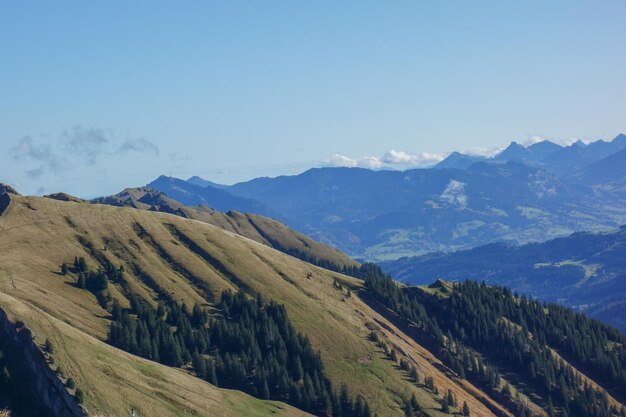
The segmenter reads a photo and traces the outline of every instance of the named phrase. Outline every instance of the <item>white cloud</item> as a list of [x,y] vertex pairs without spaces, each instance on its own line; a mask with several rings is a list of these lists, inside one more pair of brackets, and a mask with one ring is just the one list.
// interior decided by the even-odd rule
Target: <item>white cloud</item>
[[375,157],[364,157],[357,161],[358,166],[361,167],[372,169],[378,169],[382,168],[384,164],[383,163],[379,158]]
[[391,149],[382,156],[382,161],[389,164],[396,165],[418,166],[428,164],[437,163],[444,159],[444,155],[440,154],[423,152],[415,154],[413,154],[400,150]]
[[325,165],[337,167],[357,167],[357,162],[356,160],[340,154],[335,154],[331,155],[329,159],[323,162]]
[[504,146],[500,146],[496,147],[484,148],[476,147],[467,149],[461,153],[473,156],[477,156],[481,157],[490,158],[496,155],[505,149],[508,145]]
[[339,154],[334,154],[324,161],[323,165],[327,166],[342,167],[359,167],[371,169],[391,168],[400,166],[405,168],[408,167],[421,167],[434,164],[444,159],[445,154],[428,153],[424,152],[416,154],[412,154],[404,151],[391,149],[381,157],[373,156],[367,156],[359,158],[353,158]]

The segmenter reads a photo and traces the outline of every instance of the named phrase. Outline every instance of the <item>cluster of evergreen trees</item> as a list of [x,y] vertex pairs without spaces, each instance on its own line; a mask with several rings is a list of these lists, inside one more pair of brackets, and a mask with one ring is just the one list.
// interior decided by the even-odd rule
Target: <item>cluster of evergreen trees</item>
[[86,289],[94,294],[97,298],[102,307],[106,309],[112,300],[110,295],[107,290],[108,289],[109,281],[114,282],[120,282],[122,278],[124,269],[121,265],[118,269],[108,261],[104,263],[104,267],[100,267],[94,271],[88,269],[85,259],[82,257],[75,257],[72,267],[66,263],[61,264],[61,274],[66,275],[72,273],[76,274],[76,286],[82,289]]
[[372,413],[368,404],[363,398],[352,399],[345,385],[338,394],[326,376],[319,354],[314,350],[306,337],[296,331],[289,321],[284,307],[272,301],[266,303],[261,296],[251,299],[243,292],[232,293],[228,291],[221,294],[220,315],[213,315],[196,303],[190,311],[186,306],[174,302],[160,303],[156,309],[132,294],[128,295],[132,308],[125,310],[114,300],[111,310],[113,321],[110,328],[109,343],[131,353],[169,365],[178,367],[191,364],[196,374],[214,385],[241,390],[259,398],[283,401],[314,414],[347,417],[371,417]]
[[606,395],[587,384],[573,368],[555,355],[553,349],[565,357],[569,362],[595,379],[619,397],[624,399],[626,371],[626,339],[615,329],[559,306],[543,304],[513,295],[509,289],[468,282],[456,284],[453,290],[443,298],[415,288],[403,288],[373,265],[362,276],[366,281],[368,290],[382,303],[423,330],[440,356],[454,371],[478,384],[507,402],[517,415],[525,416],[528,411],[512,396],[510,387],[502,384],[498,369],[502,368],[516,373],[526,383],[543,396],[549,415],[591,417],[607,417],[626,414],[623,410],[617,410],[610,406]]

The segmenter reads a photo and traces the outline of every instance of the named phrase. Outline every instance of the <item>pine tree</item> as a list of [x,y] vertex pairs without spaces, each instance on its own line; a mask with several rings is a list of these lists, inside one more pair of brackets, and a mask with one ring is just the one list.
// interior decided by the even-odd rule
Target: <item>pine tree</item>
[[86,279],[84,273],[80,272],[77,279],[77,287],[81,289],[86,289]]
[[510,386],[507,382],[507,384],[505,384],[502,390],[502,394],[507,398],[511,398],[512,395]]
[[410,401],[406,401],[404,407],[404,413],[405,417],[413,417],[414,415],[414,411]]
[[470,409],[466,401],[463,402],[462,415],[466,417],[470,417]]
[[83,404],[84,402],[84,395],[83,391],[79,388],[77,388],[75,392],[75,397],[78,404]]
[[451,389],[448,389],[446,400],[449,406],[454,407],[456,404],[455,398],[453,393]]
[[339,398],[341,409],[341,416],[350,416],[352,413],[352,405],[349,394],[347,384],[342,384],[340,392],[340,400]]
[[199,378],[206,379],[207,375],[207,371],[206,362],[201,356],[198,352],[195,352],[192,357],[192,364],[194,371]]

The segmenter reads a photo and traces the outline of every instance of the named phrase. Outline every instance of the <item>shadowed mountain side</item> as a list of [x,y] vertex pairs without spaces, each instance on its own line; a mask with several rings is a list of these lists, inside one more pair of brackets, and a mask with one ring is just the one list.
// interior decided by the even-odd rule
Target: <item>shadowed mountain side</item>
[[269,216],[275,216],[275,212],[265,204],[250,198],[240,197],[233,195],[228,191],[210,186],[199,186],[180,179],[163,176],[161,176],[146,186],[162,192],[183,204],[189,206],[196,206],[203,205],[219,211],[227,211],[234,210],[242,212],[249,212]]
[[626,237],[626,226],[617,231],[608,233],[579,233],[545,242],[518,246],[497,243],[452,253],[435,253],[417,257],[404,258],[394,261],[381,263],[382,268],[401,281],[414,284],[427,284],[438,278],[455,281],[474,280],[503,285],[542,300],[557,302],[587,312],[590,316],[601,320],[626,332]]

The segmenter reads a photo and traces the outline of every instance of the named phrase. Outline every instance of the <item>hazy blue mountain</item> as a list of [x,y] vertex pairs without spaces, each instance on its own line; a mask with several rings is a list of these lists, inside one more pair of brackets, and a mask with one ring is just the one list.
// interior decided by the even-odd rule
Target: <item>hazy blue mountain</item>
[[459,169],[463,170],[467,168],[475,163],[483,161],[487,158],[484,157],[464,154],[454,151],[443,160],[434,166],[434,168],[439,169]]
[[381,267],[399,280],[412,284],[427,284],[438,278],[454,281],[459,281],[468,279],[503,285],[545,301],[555,301],[585,311],[590,315],[617,327],[626,333],[626,225],[618,231],[609,233],[579,233],[545,242],[516,246],[500,243],[496,243],[452,253],[434,253],[417,257],[410,257],[382,263]]
[[392,259],[434,251],[465,249],[497,241],[520,244],[554,238],[578,231],[600,231],[626,223],[626,207],[624,203],[626,176],[620,151],[626,148],[626,136],[620,135],[610,142],[599,141],[586,145],[580,141],[565,148],[546,140],[526,147],[514,142],[493,158],[486,159],[454,152],[434,168],[402,171],[376,171],[360,168],[316,168],[297,175],[255,179],[230,186],[215,184],[196,176],[185,181],[162,177],[149,185],[186,205],[204,204],[222,211],[237,210],[270,216],[322,242],[336,247],[355,257],[371,260]]
[[168,196],[181,203],[188,206],[195,206],[204,205],[219,211],[225,211],[234,210],[242,212],[250,212],[270,216],[274,214],[272,210],[263,203],[247,198],[235,196],[225,190],[216,188],[211,186],[199,186],[180,179],[165,176],[161,176],[147,185],[150,188],[164,193]]
[[609,142],[601,140],[585,145],[580,141],[551,154],[542,160],[545,167],[558,175],[565,176],[573,174],[584,169],[592,164],[605,158],[626,148],[626,135],[621,134]]
[[198,176],[193,176],[188,179],[187,178],[187,182],[201,187],[205,187],[209,186],[215,188],[221,189],[225,189],[229,187],[226,185],[216,183],[205,179]]
[[626,148],[620,151],[592,164],[583,170],[571,176],[576,180],[588,185],[599,185],[617,181],[622,181],[626,175]]
[[455,151],[451,153],[442,161],[433,167],[439,169],[459,169],[463,170],[478,162],[487,161],[496,161],[503,162],[512,161],[528,163],[536,166],[541,165],[541,161],[548,156],[564,148],[563,147],[548,140],[545,140],[526,147],[516,142],[512,142],[509,146],[491,158],[481,156],[464,154]]
[[515,161],[529,163],[535,165],[547,157],[563,148],[564,147],[549,141],[545,140],[526,147],[516,142],[512,142],[508,147],[493,157],[493,160],[498,161]]
[[626,207],[611,208],[600,201],[589,188],[568,183],[547,171],[516,162],[478,162],[463,171],[455,169],[419,169],[404,171],[374,171],[358,168],[324,168],[312,169],[299,175],[256,179],[229,187],[228,191],[239,196],[263,202],[277,212],[280,218],[294,228],[341,249],[353,256],[369,259],[387,259],[429,251],[465,248],[499,240],[517,243],[543,240],[582,230],[602,230],[608,227],[616,227],[625,218]]
[[558,151],[564,147],[547,140],[539,142],[535,143],[527,147],[527,149],[530,153],[534,161],[540,161],[544,159],[548,156]]
[[509,146],[493,157],[494,160],[503,161],[519,161],[530,160],[532,157],[531,152],[522,145],[516,142],[512,142]]

